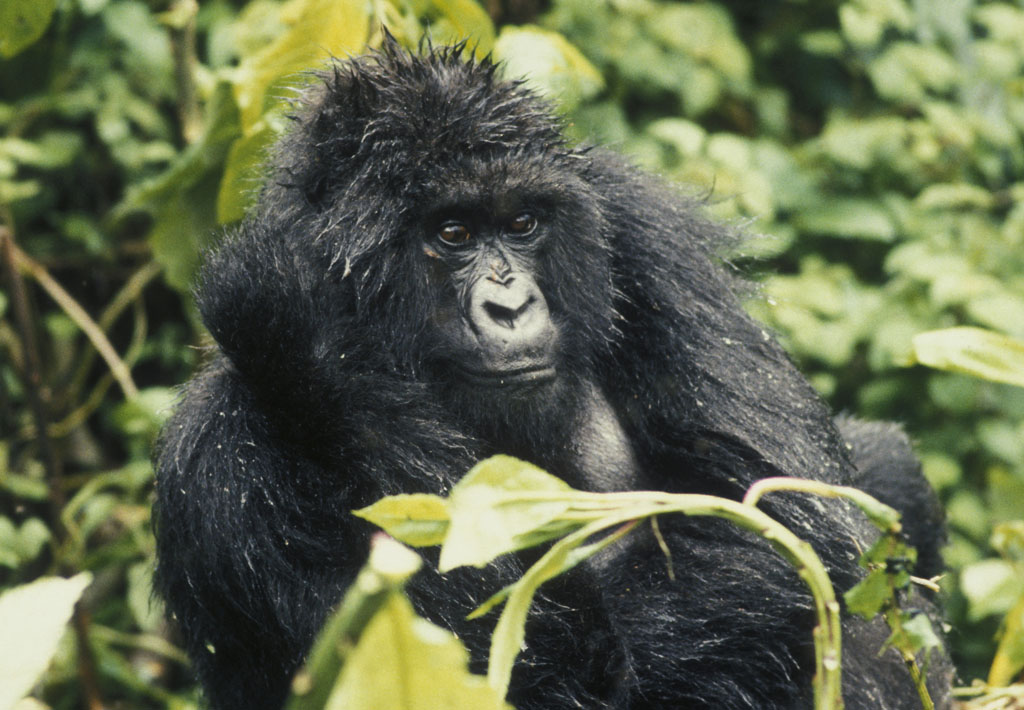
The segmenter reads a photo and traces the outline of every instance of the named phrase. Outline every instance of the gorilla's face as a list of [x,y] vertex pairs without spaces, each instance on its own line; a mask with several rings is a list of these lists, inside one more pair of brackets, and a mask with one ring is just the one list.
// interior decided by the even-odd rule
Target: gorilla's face
[[437,313],[437,325],[447,346],[442,352],[457,377],[474,386],[501,388],[534,387],[553,381],[558,375],[559,332],[553,320],[547,298],[538,283],[536,262],[549,229],[535,209],[518,207],[510,211],[474,212],[454,211],[444,214],[423,247],[426,256],[443,264],[440,274],[448,286],[442,292]]
[[459,399],[454,411],[469,413],[473,420],[487,422],[494,410],[501,410],[502,429],[527,416],[548,428],[556,425],[549,413],[571,411],[566,402],[590,376],[595,351],[606,334],[611,291],[607,251],[601,238],[603,223],[588,184],[566,166],[503,155],[498,160],[473,160],[437,172],[447,179],[431,193],[420,231],[419,258],[431,305],[428,328],[434,376],[448,394]]

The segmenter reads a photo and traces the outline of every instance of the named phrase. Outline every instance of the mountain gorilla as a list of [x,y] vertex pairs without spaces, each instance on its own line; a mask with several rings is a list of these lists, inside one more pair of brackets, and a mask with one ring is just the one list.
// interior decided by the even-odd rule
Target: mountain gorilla
[[[739,307],[731,273],[713,256],[735,235],[702,215],[701,205],[602,150],[568,145],[548,108],[519,83],[497,79],[494,65],[469,58],[460,46],[408,54],[390,40],[382,51],[333,64],[304,98],[290,131],[274,152],[258,207],[206,260],[197,290],[199,308],[218,350],[188,386],[158,448],[158,588],[179,625],[210,704],[219,710],[279,708],[314,635],[365,559],[372,527],[349,513],[387,494],[447,491],[479,459],[500,452],[530,460],[580,488],[598,491],[649,489],[740,497],[756,479],[780,474],[862,486],[904,510],[922,554],[917,574],[936,574],[943,523],[901,432],[892,426],[834,420],[771,336]],[[659,525],[674,559],[674,580],[654,533],[638,531],[611,555],[545,585],[532,613],[509,699],[520,710],[584,708],[810,708],[814,664],[812,600],[794,570],[761,540],[722,520],[668,516]],[[421,613],[459,633],[482,672],[492,623],[464,619],[477,604],[522,573],[525,561],[511,554],[485,569],[418,574],[408,591]],[[766,499],[764,509],[814,545],[841,592],[861,578],[857,557],[874,536],[862,518],[843,503],[782,493]],[[884,624],[846,617],[843,629],[846,708],[875,710],[918,707],[915,691],[895,651],[877,658],[888,632]],[[948,705],[946,660],[931,659],[931,686],[940,708]]]

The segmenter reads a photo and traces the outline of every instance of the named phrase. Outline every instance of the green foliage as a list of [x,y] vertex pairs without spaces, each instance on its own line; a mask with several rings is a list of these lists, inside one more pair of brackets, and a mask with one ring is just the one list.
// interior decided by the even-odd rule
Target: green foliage
[[[1018,385],[1024,309],[1024,8],[1002,1],[839,0],[833,3],[636,0],[553,0],[526,25],[497,27],[474,0],[208,0],[196,6],[187,0],[5,0],[0,3],[0,231],[14,237],[13,265],[25,279],[25,314],[8,280],[0,291],[0,562],[5,588],[48,575],[90,570],[97,580],[83,601],[90,620],[83,638],[63,640],[34,692],[42,704],[59,709],[95,704],[187,708],[195,704],[194,690],[179,680],[185,657],[169,643],[158,602],[149,602],[151,441],[178,384],[194,370],[204,337],[187,292],[202,249],[252,204],[269,145],[287,128],[291,100],[326,57],[351,55],[380,42],[382,23],[406,46],[415,46],[428,28],[435,43],[468,37],[479,56],[490,52],[557,105],[573,137],[610,144],[699,194],[713,188],[710,207],[719,217],[748,224],[752,236],[730,259],[768,274],[749,310],[780,332],[791,353],[835,407],[870,417],[902,420],[919,445],[926,474],[943,496],[952,532],[947,589],[960,675],[1001,684],[1020,677],[1024,573],[1012,532],[1024,517],[1024,392]],[[492,482],[457,505],[457,519],[471,525],[479,502],[508,522],[488,532],[487,544],[513,549],[564,533],[557,514],[543,524],[532,503]],[[448,507],[414,496],[392,511],[374,507],[402,535],[432,545],[449,534]],[[95,343],[105,341],[124,367],[131,396],[112,386],[110,362],[96,357]],[[545,571],[554,575],[590,550],[580,546]],[[471,545],[451,559],[481,562],[484,553]],[[883,609],[891,579],[873,574]],[[46,427],[39,429],[31,403],[39,395]],[[903,619],[902,629],[913,636],[916,619]],[[1001,702],[994,691],[975,706]],[[402,520],[407,502],[420,512]]]
[[811,591],[819,617],[814,633],[818,671],[815,678],[815,709],[839,707],[841,642],[838,609],[831,582],[813,548],[755,507],[762,496],[783,490],[851,500],[884,533],[861,560],[869,575],[846,594],[847,609],[868,619],[883,613],[893,632],[886,645],[896,648],[906,660],[925,707],[933,707],[914,656],[943,648],[926,615],[901,609],[916,554],[900,540],[899,513],[859,490],[800,479],[774,478],[757,482],[741,502],[705,495],[650,492],[591,493],[574,490],[559,479],[530,464],[508,456],[495,456],[476,465],[453,489],[447,499],[425,495],[403,495],[383,499],[355,514],[383,527],[390,534],[413,546],[442,545],[439,568],[443,572],[462,565],[483,566],[506,553],[558,539],[517,581],[488,600],[471,616],[479,617],[501,604],[505,606],[493,633],[488,672],[490,686],[502,696],[506,693],[514,661],[524,643],[527,614],[538,587],[626,535],[642,520],[668,514],[722,517],[762,537],[792,564]]
[[[420,566],[417,556],[391,539],[381,536],[374,541],[369,560],[337,611],[327,622],[316,643],[305,668],[298,673],[293,684],[293,694],[286,706],[287,710],[424,710],[437,707],[512,710],[483,678],[468,672],[469,653],[453,634],[417,616],[401,590],[405,582]],[[403,496],[404,502],[415,511],[417,504]]]

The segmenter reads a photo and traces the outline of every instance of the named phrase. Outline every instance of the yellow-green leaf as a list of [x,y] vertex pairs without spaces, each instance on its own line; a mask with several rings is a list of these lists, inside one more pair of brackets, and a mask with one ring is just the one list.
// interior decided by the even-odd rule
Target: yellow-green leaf
[[13,57],[39,39],[50,23],[56,4],[56,0],[3,0],[0,4],[0,56],[7,58]]
[[509,456],[495,456],[478,464],[453,488],[448,503],[451,525],[442,550],[439,565],[443,572],[462,565],[483,566],[498,556],[568,532],[572,526],[551,530],[544,527],[569,510],[572,490],[566,483],[533,465]]
[[355,511],[354,514],[380,527],[393,537],[407,544],[418,547],[439,545],[443,543],[449,527],[449,516],[445,499],[429,494],[408,494],[387,497],[365,508]]
[[370,36],[371,4],[361,0],[291,0],[282,9],[282,19],[289,28],[273,42],[261,51],[244,59],[238,69],[236,84],[236,98],[241,111],[243,134],[249,135],[268,108],[282,99],[288,92],[287,82],[295,83],[297,73],[316,68],[332,56],[342,57],[362,52]]
[[325,706],[327,710],[436,710],[440,708],[472,708],[476,710],[511,710],[501,697],[488,686],[484,678],[468,672],[468,652],[453,634],[417,616],[405,596],[394,594],[368,624],[355,650],[348,656],[338,682]]
[[494,47],[495,58],[503,63],[506,75],[515,78],[524,78],[529,86],[543,96],[557,102],[564,111],[572,110],[583,100],[596,94],[604,85],[602,76],[580,51],[560,34],[534,26],[506,26],[502,31]]
[[92,579],[90,574],[82,573],[70,579],[50,577],[11,589],[0,595],[0,708],[9,708],[30,691],[37,679],[47,668],[77,601]]

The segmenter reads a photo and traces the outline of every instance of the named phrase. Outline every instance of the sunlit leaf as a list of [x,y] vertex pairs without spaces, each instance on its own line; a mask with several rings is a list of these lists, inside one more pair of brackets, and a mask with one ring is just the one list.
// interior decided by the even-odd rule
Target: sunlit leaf
[[988,380],[1024,386],[1024,341],[978,328],[960,327],[918,334],[912,339],[917,362],[934,368],[973,375]]
[[845,198],[829,200],[814,206],[809,206],[801,213],[795,216],[794,220],[801,231],[844,238],[855,238],[886,242],[894,241],[897,233],[892,219],[888,212],[875,201]]
[[0,708],[8,708],[29,692],[36,680],[46,669],[69,620],[75,604],[92,579],[90,574],[82,573],[70,579],[48,577],[9,590],[0,595]]
[[436,710],[440,708],[463,708],[505,710],[510,707],[487,684],[485,679],[468,671],[469,654],[453,634],[417,616],[408,600],[395,593],[366,627],[355,650],[349,654],[337,684],[326,705],[326,710]]
[[502,31],[495,44],[494,57],[503,63],[507,76],[526,79],[529,86],[551,100],[557,102],[563,110],[568,111],[576,107],[581,101],[594,95],[603,87],[603,80],[599,72],[581,53],[560,34],[534,26],[506,26]]
[[449,527],[449,517],[446,501],[440,497],[428,494],[407,494],[384,498],[370,506],[353,512],[354,514],[380,527],[391,536],[404,543],[418,547],[439,545],[443,543]]
[[534,535],[569,509],[572,490],[566,483],[531,464],[508,456],[496,456],[479,463],[453,488],[448,503],[451,525],[440,557],[440,567],[443,572],[462,565],[483,566],[498,556],[559,535],[559,531],[548,531],[540,538]]
[[261,51],[244,59],[236,73],[236,99],[241,112],[241,124],[245,136],[252,133],[261,117],[271,106],[294,96],[294,87],[304,80],[298,73],[318,68],[331,56],[343,57],[361,53],[370,37],[370,4],[361,0],[291,0],[282,9],[282,19],[289,28],[273,42]]

